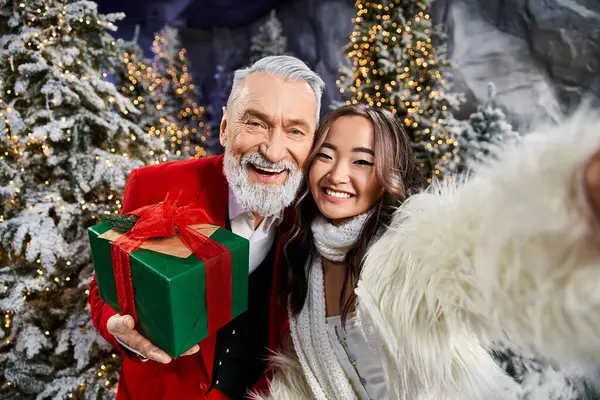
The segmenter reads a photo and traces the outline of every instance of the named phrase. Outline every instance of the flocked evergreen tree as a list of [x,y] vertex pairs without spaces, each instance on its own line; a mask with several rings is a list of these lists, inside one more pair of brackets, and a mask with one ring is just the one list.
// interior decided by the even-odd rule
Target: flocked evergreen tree
[[[174,90],[156,90],[157,87],[163,88],[156,82],[162,82],[166,77],[159,76],[153,68],[153,60],[145,57],[143,52],[137,43],[137,33],[133,40],[121,44],[121,67],[115,71],[115,79],[123,95],[130,99],[140,113],[128,114],[129,119],[143,130],[161,138],[167,145],[168,150],[176,157],[184,157],[189,155],[189,142],[186,137],[182,137],[184,132],[177,117],[179,113],[173,110],[177,100],[169,96],[174,96]],[[171,104],[171,107],[165,107],[165,104]]]
[[[140,112],[138,113],[129,115],[130,120],[146,131],[150,130],[159,123],[163,125],[160,121],[170,115],[155,106],[162,103],[160,96],[156,96],[150,91],[150,87],[153,82],[151,78],[152,69],[151,65],[152,63],[151,59],[145,58],[142,50],[138,44],[135,37],[134,40],[121,43],[121,67],[115,71],[115,76],[116,84],[124,96],[130,99],[135,106]],[[173,116],[172,120],[176,120]]]
[[106,78],[120,62],[119,45],[110,34],[121,15],[100,15],[95,2],[81,0],[0,0],[0,222],[0,310],[3,323],[0,327],[0,397],[51,399],[80,398],[100,398],[116,382],[118,357],[97,334],[92,326],[87,308],[87,287],[93,274],[86,229],[104,214],[117,214],[121,206],[120,197],[130,170],[143,165],[167,160],[162,140],[144,132],[126,117],[138,110]]
[[592,387],[586,383],[582,376],[577,376],[576,371],[565,371],[551,361],[528,349],[506,342],[496,342],[492,353],[496,361],[520,386],[515,398],[507,399],[509,400],[595,400],[599,398]]
[[478,106],[476,112],[471,114],[467,121],[461,121],[456,123],[456,135],[458,138],[458,153],[460,160],[460,171],[468,170],[471,166],[485,161],[488,157],[493,157],[502,144],[518,139],[519,135],[508,121],[502,109],[498,107],[495,100],[496,96],[496,90],[494,84],[490,83],[488,87],[488,98],[484,104]]
[[456,143],[445,121],[459,105],[462,96],[451,92],[449,82],[451,70],[450,62],[446,59],[443,34],[432,23],[429,13],[429,0],[384,0],[376,1],[356,0],[355,29],[346,48],[346,54],[351,69],[341,68],[342,75],[337,83],[347,104],[361,102],[389,109],[402,121],[414,144],[415,155],[425,177],[431,178],[451,175],[457,168]]
[[264,57],[274,55],[282,55],[287,54],[287,39],[284,35],[283,31],[283,27],[276,15],[275,10],[272,10],[266,22],[258,28],[258,32],[251,38],[251,45],[250,49],[251,53],[251,62],[254,62]]
[[149,75],[150,83],[149,90],[156,98],[154,107],[177,119],[177,125],[170,125],[165,129],[156,128],[165,139],[170,142],[170,149],[178,156],[183,158],[207,156],[204,144],[210,134],[210,128],[206,122],[205,108],[197,104],[199,93],[192,79],[187,58],[187,51],[180,43],[178,31],[174,28],[167,26],[155,35],[152,47],[154,57]]

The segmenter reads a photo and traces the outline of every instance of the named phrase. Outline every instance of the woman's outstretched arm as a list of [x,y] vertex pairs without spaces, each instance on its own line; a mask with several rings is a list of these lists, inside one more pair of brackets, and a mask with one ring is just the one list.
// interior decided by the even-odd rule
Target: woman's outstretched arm
[[600,257],[595,212],[600,204],[598,190],[600,174],[595,171],[600,143],[600,119],[595,115],[582,113],[554,127],[526,135],[520,143],[507,146],[498,159],[478,168],[473,178],[457,183],[440,185],[409,199],[398,211],[389,230],[368,252],[357,292],[363,313],[378,313],[380,332],[390,350],[398,357],[420,352],[414,366],[444,364],[444,360],[452,360],[450,375],[459,373],[461,366],[457,364],[458,347],[483,345],[508,334],[511,338],[534,345],[544,354],[560,361],[600,361]]

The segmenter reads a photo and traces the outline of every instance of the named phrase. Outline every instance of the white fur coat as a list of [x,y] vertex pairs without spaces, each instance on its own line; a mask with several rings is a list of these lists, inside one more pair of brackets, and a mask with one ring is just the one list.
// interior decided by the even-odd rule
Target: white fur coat
[[[589,114],[580,114],[554,127],[526,135],[520,144],[508,146],[497,160],[479,168],[472,179],[450,185],[437,186],[410,199],[397,212],[390,228],[368,253],[357,290],[359,318],[375,351],[379,353],[385,366],[390,399],[407,400],[503,400],[508,398],[513,383],[496,364],[487,351],[492,342],[508,335],[511,340],[533,345],[543,354],[563,363],[583,365],[600,361],[600,256],[596,241],[592,241],[589,212],[583,197],[582,170],[586,159],[600,144],[600,119]],[[278,370],[271,384],[271,398],[281,400],[311,398],[298,366],[290,356],[278,355]]]

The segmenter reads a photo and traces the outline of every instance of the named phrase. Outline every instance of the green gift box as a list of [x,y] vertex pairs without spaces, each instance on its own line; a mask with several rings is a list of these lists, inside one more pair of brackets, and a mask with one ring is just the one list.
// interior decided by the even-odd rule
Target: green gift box
[[[199,260],[178,236],[164,238],[148,239],[136,250],[131,253],[130,260],[135,305],[140,333],[172,357],[176,358],[209,335],[207,298],[206,265],[216,260],[211,259]],[[225,247],[231,254],[231,321],[247,309],[248,293],[249,241],[225,229],[213,225],[201,224],[188,227]],[[117,312],[121,313],[111,255],[111,243],[123,235],[105,223],[99,223],[88,229],[92,255],[100,297]],[[223,253],[216,256],[229,258],[228,254]]]

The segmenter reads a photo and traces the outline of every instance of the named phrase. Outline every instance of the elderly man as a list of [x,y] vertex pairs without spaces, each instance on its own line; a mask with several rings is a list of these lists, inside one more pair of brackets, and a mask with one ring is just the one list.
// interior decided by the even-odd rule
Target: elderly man
[[318,120],[324,82],[300,60],[287,56],[273,56],[261,59],[248,68],[236,71],[231,92],[220,126],[220,142],[225,148],[224,155],[203,159],[180,161],[145,167],[132,171],[125,190],[122,213],[163,200],[167,192],[181,189],[185,200],[198,199],[209,213],[223,226],[250,240],[249,291],[249,306],[247,311],[177,359],[172,359],[135,330],[133,318],[127,315],[119,315],[100,299],[95,279],[91,282],[89,299],[93,323],[102,336],[124,355],[118,390],[117,399],[210,399],[241,399],[251,390],[265,387],[268,348],[278,348],[281,327],[285,325],[286,309],[277,299],[275,275],[284,223],[289,217],[284,216],[284,209],[293,203],[302,180],[302,169],[311,148]]

